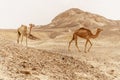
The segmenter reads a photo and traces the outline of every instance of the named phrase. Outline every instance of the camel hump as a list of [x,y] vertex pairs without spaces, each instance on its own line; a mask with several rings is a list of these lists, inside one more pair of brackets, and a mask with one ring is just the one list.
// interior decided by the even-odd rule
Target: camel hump
[[79,29],[87,29],[83,27],[82,27]]
[[89,30],[87,29],[83,27],[82,27],[78,29],[81,30]]
[[91,32],[89,29],[82,27],[78,29],[81,30],[82,30],[86,31]]

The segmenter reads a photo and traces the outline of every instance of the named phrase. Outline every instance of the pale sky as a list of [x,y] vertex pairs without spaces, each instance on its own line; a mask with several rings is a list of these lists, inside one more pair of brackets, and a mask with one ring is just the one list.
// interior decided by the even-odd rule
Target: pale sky
[[98,14],[107,18],[116,20],[120,20],[120,0],[0,0],[0,28],[16,28],[18,27],[22,24],[28,25],[29,23],[33,23],[37,25],[44,25],[50,23],[52,19],[60,13],[71,8],[78,8],[85,11],[93,13]]

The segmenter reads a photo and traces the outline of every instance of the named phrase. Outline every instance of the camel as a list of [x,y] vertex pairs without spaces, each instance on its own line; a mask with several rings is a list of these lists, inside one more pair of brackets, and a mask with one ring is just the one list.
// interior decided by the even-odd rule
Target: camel
[[29,34],[27,31],[27,26],[25,25],[21,25],[17,30],[18,38],[17,39],[17,43],[19,43],[19,39],[21,36],[21,43],[22,45],[23,37],[24,35],[26,38],[26,47],[27,45],[27,39],[28,37],[31,33],[32,27],[34,27],[34,24],[29,24],[30,28]]
[[68,49],[70,52],[70,46],[73,40],[75,41],[75,44],[79,52],[80,52],[80,50],[77,43],[77,37],[82,37],[80,38],[86,39],[86,41],[84,50],[85,54],[87,52],[86,49],[88,42],[90,43],[90,47],[88,48],[88,52],[89,52],[92,46],[92,44],[90,40],[91,38],[95,39],[93,38],[97,38],[100,32],[104,30],[103,29],[97,28],[97,31],[95,35],[93,34],[92,33],[90,30],[83,27],[81,28],[80,28],[73,33],[73,35],[72,39],[69,43]]

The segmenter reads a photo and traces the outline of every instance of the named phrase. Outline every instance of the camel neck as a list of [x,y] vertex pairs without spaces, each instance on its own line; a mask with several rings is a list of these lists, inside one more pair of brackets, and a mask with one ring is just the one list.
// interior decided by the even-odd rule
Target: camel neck
[[29,34],[31,34],[32,26],[30,26]]
[[100,32],[101,31],[97,31],[95,35],[92,35],[92,39],[93,38],[99,37],[98,36]]

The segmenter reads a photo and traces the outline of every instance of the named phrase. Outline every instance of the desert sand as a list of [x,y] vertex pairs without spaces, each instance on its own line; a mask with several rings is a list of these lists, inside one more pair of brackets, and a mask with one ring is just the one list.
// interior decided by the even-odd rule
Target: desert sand
[[[75,18],[74,20],[76,20],[76,14],[79,16],[78,13],[85,16],[89,14],[90,15],[94,15],[90,17],[93,17],[99,20],[98,22],[93,22],[95,21],[87,19],[92,22],[97,23],[89,26],[91,27],[88,27],[92,32],[94,34],[96,33],[96,29],[102,24],[108,24],[98,28],[102,28],[103,30],[100,34],[96,39],[90,39],[93,44],[91,51],[86,53],[84,51],[85,39],[79,38],[78,39],[78,45],[81,51],[79,53],[73,42],[70,47],[71,51],[68,51],[68,44],[71,39],[72,39],[72,35],[77,28],[78,30],[81,25],[78,26],[78,24],[74,26],[76,27],[69,26],[71,27],[65,27],[65,25],[68,26],[64,21],[64,28],[62,23],[57,23],[55,19],[58,19],[58,17],[60,21],[62,17],[66,17],[67,16],[65,15],[61,17],[59,16],[64,14],[62,13],[54,19],[53,20],[50,24],[46,25],[43,27],[37,27],[33,28],[32,32],[32,36],[33,35],[39,39],[28,39],[28,47],[25,46],[25,40],[24,38],[23,44],[17,44],[17,30],[13,29],[1,29],[0,32],[0,80],[120,80],[120,50],[120,28],[118,22],[118,21],[107,20],[107,19],[97,15],[80,11],[80,13],[78,9],[71,9],[65,12],[66,15],[67,13],[67,12],[72,13],[72,16],[75,15],[75,17],[67,17],[66,20],[70,18]],[[73,24],[77,22],[71,22],[69,25],[75,25]],[[78,11],[77,12],[77,13],[74,12],[74,10]],[[88,24],[85,21],[84,24]],[[57,27],[55,25],[59,24]],[[68,15],[71,16],[71,14]],[[101,18],[102,20],[99,19]],[[99,22],[102,21],[104,22]]]

